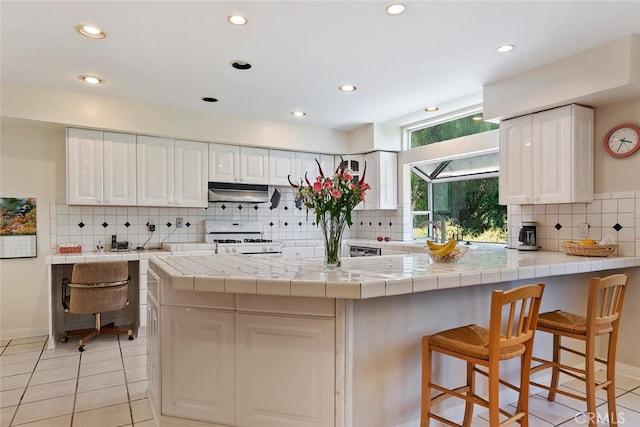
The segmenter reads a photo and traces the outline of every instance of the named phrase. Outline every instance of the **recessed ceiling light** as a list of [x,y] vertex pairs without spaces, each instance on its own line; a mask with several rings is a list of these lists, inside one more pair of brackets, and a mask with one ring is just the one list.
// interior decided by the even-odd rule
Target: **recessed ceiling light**
[[343,92],[353,92],[357,90],[357,87],[353,85],[342,85],[338,86],[338,89]]
[[497,51],[501,53],[504,53],[509,52],[513,50],[515,46],[510,44],[506,44],[508,45],[503,45],[497,48]]
[[231,24],[235,26],[242,26],[247,24],[248,22],[247,18],[241,15],[231,15],[227,17],[227,21]]
[[88,25],[77,25],[75,29],[77,32],[86,37],[94,39],[103,39],[106,37],[106,33],[99,28],[94,26]]
[[100,84],[104,82],[103,80],[95,76],[89,75],[81,75],[77,77],[86,83],[93,85],[97,85]]
[[425,111],[430,112],[435,112],[439,110],[439,107],[435,106],[430,106],[425,108]]
[[211,97],[204,97],[203,96],[202,101],[212,103],[218,102],[218,99]]
[[231,66],[235,69],[242,70],[248,70],[252,68],[251,64],[245,61],[237,60],[230,62]]
[[395,3],[388,5],[386,8],[386,13],[390,15],[397,15],[401,14],[406,11],[406,7],[404,4],[400,3]]
[[294,111],[290,114],[296,117],[304,117],[306,114],[306,112],[302,111]]

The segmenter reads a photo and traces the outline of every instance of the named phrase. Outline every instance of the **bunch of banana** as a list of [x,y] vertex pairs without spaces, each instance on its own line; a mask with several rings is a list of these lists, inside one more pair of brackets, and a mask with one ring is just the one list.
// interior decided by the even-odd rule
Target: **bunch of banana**
[[443,244],[438,244],[434,242],[427,240],[427,244],[432,254],[441,257],[443,257],[451,253],[455,248],[457,243],[455,239],[453,239]]

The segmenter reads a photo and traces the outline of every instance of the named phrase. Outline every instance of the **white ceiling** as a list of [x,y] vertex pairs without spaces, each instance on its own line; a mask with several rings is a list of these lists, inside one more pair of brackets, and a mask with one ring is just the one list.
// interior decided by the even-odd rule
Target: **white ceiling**
[[[429,105],[443,105],[442,112],[459,104],[480,102],[483,85],[640,31],[640,1],[406,1],[407,11],[398,17],[385,14],[385,1],[42,1],[1,1],[1,80],[125,99],[167,107],[311,125],[346,130],[368,122],[401,124],[430,116],[422,110]],[[105,40],[90,40],[73,31],[77,24],[97,24],[109,34]],[[105,80],[105,84],[91,88],[76,77],[81,74],[96,74]],[[246,27],[232,27],[225,20],[232,13],[244,14],[250,20]],[[239,71],[229,67],[232,60],[246,60],[254,66],[250,71]],[[359,87],[355,93],[340,93],[336,86],[349,82]],[[506,43],[517,45],[510,54],[497,54],[496,47]],[[309,113],[303,118],[294,118],[288,113],[299,108]],[[220,100],[213,104],[200,101],[204,95]]]

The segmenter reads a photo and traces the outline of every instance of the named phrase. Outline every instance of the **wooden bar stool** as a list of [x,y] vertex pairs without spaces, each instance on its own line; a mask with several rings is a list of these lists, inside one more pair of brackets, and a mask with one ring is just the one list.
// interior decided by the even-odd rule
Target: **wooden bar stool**
[[[421,427],[428,427],[431,418],[454,427],[460,425],[431,412],[431,405],[451,397],[459,398],[465,400],[465,412],[462,426],[470,426],[474,404],[479,404],[489,409],[490,426],[495,427],[517,422],[526,427],[528,426],[528,405],[529,373],[531,361],[533,340],[544,284],[540,283],[520,287],[507,291],[496,290],[492,292],[490,313],[489,330],[474,324],[456,328],[422,337],[422,382]],[[449,389],[432,382],[432,355],[434,351],[466,361],[466,385],[453,389]],[[500,361],[521,357],[520,388],[501,379],[499,375]],[[499,407],[499,387],[500,383],[520,392],[516,412],[512,415]],[[477,395],[475,389],[475,373],[479,373],[488,377],[488,400]],[[441,393],[432,398],[431,389],[436,390]],[[500,423],[500,413],[508,418]],[[481,370],[477,365],[484,366]]]
[[[616,274],[601,278],[595,277],[590,280],[586,316],[565,312],[560,310],[539,314],[537,330],[553,334],[553,344],[552,361],[532,356],[532,361],[541,363],[531,369],[531,374],[548,368],[552,369],[551,382],[549,386],[532,381],[531,384],[549,391],[547,399],[554,402],[557,393],[586,402],[589,427],[597,426],[596,399],[596,391],[602,389],[607,391],[609,425],[617,427],[617,416],[615,398],[615,371],[616,349],[619,327],[620,317],[627,285],[630,279],[629,274]],[[581,396],[558,388],[559,373],[584,381],[586,385],[586,396]],[[585,370],[561,363],[561,350],[584,357]],[[597,336],[608,336],[607,359],[596,357],[596,340]],[[561,342],[562,336],[586,342],[584,352],[562,346]],[[606,365],[606,380],[598,384],[595,377],[595,361]]]

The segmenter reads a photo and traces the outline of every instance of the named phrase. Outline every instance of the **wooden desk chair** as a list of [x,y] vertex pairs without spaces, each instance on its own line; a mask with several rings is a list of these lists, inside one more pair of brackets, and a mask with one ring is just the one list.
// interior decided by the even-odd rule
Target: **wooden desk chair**
[[84,344],[90,340],[103,334],[127,334],[129,340],[133,340],[133,329],[115,328],[112,323],[104,326],[101,325],[101,313],[118,310],[126,307],[129,303],[127,299],[129,278],[127,261],[118,261],[114,262],[96,262],[75,264],[73,267],[71,280],[63,279],[63,293],[62,302],[65,312],[84,314],[95,314],[95,328],[65,331],[63,341],[68,341],[68,335],[84,335],[79,341],[79,351],[84,351]]
[[[550,387],[533,381],[531,384],[549,391],[547,399],[554,402],[557,393],[586,402],[589,426],[593,427],[597,426],[596,399],[596,391],[602,389],[607,391],[609,425],[617,427],[617,416],[615,398],[615,370],[616,350],[621,312],[627,285],[630,279],[629,274],[616,274],[601,278],[595,277],[590,280],[586,316],[565,312],[560,310],[539,314],[537,330],[553,334],[553,346],[552,361],[535,357],[531,360],[541,363],[531,369],[533,373],[549,368],[553,369]],[[586,386],[586,396],[581,396],[558,388],[559,374],[562,373],[585,382]],[[561,350],[584,357],[585,369],[580,369],[561,363]],[[581,352],[561,345],[561,336],[585,341],[585,351]],[[608,336],[607,359],[596,357],[596,340],[597,336]],[[606,380],[598,384],[595,377],[595,361],[606,365]],[[599,417],[604,418],[604,414]]]
[[[473,324],[441,332],[422,338],[422,384],[421,427],[427,427],[432,419],[454,426],[460,425],[431,412],[431,405],[451,397],[459,398],[465,400],[465,411],[462,426],[470,426],[473,413],[473,404],[479,404],[489,409],[490,425],[495,427],[517,422],[524,426],[528,426],[528,403],[529,377],[533,340],[544,284],[540,283],[518,287],[508,291],[494,290],[491,296],[491,303],[489,329]],[[434,351],[466,361],[466,385],[457,388],[449,389],[432,382],[431,365]],[[521,357],[520,388],[501,379],[499,373],[500,361]],[[516,412],[512,415],[499,407],[499,387],[500,383],[520,392]],[[488,400],[476,395],[475,384],[475,373],[479,373],[488,377]],[[431,389],[436,390],[441,393],[432,398]],[[508,418],[500,423],[500,413]],[[480,369],[477,365],[485,367]]]

